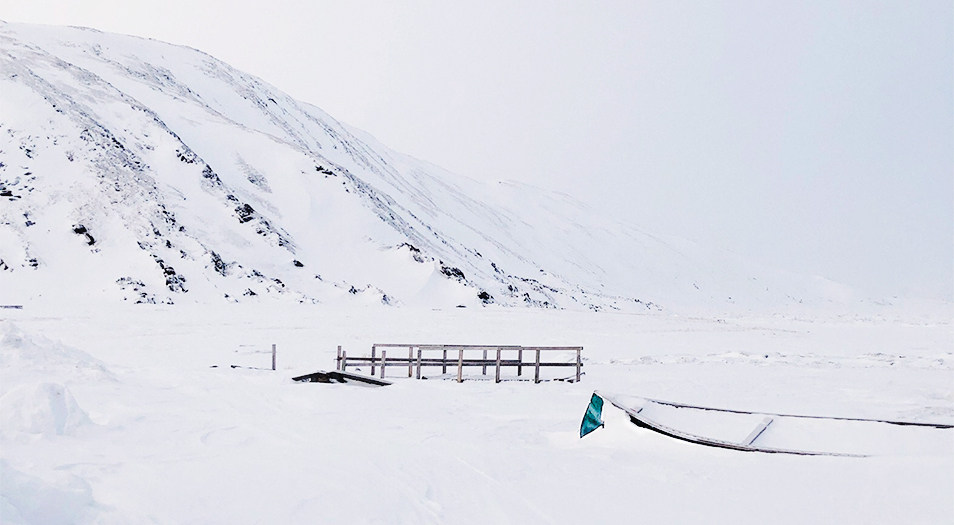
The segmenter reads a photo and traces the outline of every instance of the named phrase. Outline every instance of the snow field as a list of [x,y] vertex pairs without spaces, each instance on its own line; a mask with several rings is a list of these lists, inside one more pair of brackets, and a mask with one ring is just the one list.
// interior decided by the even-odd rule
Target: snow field
[[[718,450],[679,442],[636,428],[619,410],[605,409],[606,427],[582,440],[576,436],[592,389],[732,408],[948,422],[954,421],[954,374],[951,324],[853,320],[723,319],[489,308],[440,310],[376,307],[347,309],[262,302],[211,307],[150,305],[5,310],[0,365],[2,516],[4,523],[548,523],[652,521],[671,523],[946,523],[954,519],[954,446],[863,458],[796,457]],[[584,345],[585,374],[581,383],[410,381],[394,370],[395,385],[383,388],[293,383],[292,375],[333,367],[338,343],[353,355],[368,352],[372,342]],[[269,367],[269,344],[278,344],[278,372],[228,366]]]

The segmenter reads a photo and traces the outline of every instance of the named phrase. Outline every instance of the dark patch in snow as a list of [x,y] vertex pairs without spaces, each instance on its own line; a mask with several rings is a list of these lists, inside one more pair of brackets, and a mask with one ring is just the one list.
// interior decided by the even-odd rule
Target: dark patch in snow
[[[116,282],[122,290],[130,289],[137,294],[137,298],[134,304],[156,304],[155,296],[144,291],[145,285],[142,281],[136,280],[131,277],[124,277],[116,280]],[[123,300],[127,300],[125,296]]]
[[235,211],[238,217],[240,223],[245,223],[253,220],[255,215],[255,211],[250,205],[246,203],[236,207]]
[[162,270],[165,277],[165,283],[169,290],[175,292],[185,292],[189,291],[185,287],[186,278],[184,276],[177,274],[173,267],[165,264],[163,260],[154,254],[153,257]]
[[203,170],[202,174],[203,178],[208,180],[215,186],[222,186],[221,180],[208,164],[206,164]]
[[81,224],[76,224],[78,225],[74,225],[72,229],[75,234],[81,235],[85,235],[88,245],[95,245],[95,240],[88,230],[85,226]]
[[[177,149],[176,154],[179,160],[183,162],[188,164],[192,164],[197,161],[197,157],[195,153],[188,149],[184,151]],[[212,171],[210,167],[206,166],[210,171]]]
[[449,267],[441,264],[441,273],[449,278],[455,279],[460,282],[463,282],[465,279],[463,272],[459,269],[455,267]]
[[221,258],[218,254],[213,251],[210,252],[212,261],[215,271],[223,276],[227,276],[228,266]]

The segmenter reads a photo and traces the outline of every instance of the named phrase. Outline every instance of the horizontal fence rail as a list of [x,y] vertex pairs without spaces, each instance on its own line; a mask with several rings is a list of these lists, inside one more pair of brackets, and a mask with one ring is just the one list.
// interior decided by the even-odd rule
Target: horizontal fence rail
[[[422,378],[421,371],[423,367],[440,368],[442,375],[446,375],[448,368],[456,368],[456,380],[461,383],[464,379],[463,372],[464,367],[481,367],[482,375],[487,375],[488,366],[495,369],[495,382],[501,382],[501,369],[509,367],[516,368],[516,376],[522,376],[523,367],[534,367],[534,383],[540,383],[540,368],[567,367],[575,368],[575,378],[571,382],[579,382],[582,374],[582,347],[556,346],[527,347],[511,345],[451,345],[378,343],[371,346],[371,356],[361,356],[351,357],[339,345],[336,361],[336,369],[345,373],[347,366],[370,365],[370,375],[374,376],[378,369],[383,380],[387,368],[407,368],[408,377]],[[542,355],[556,352],[575,353],[575,361],[569,362],[542,361]],[[525,356],[533,360],[525,360]]]

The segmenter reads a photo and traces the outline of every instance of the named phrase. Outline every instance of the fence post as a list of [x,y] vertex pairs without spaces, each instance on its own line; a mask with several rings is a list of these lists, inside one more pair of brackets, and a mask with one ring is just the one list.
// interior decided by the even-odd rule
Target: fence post
[[272,370],[275,371],[276,369],[276,344],[272,344],[271,346],[272,352]]
[[522,359],[523,349],[522,347],[518,349],[518,359],[517,372],[517,376],[521,376],[522,374]]
[[482,375],[486,375],[487,369],[487,351],[486,347],[483,351],[483,355],[482,358],[483,362],[482,371]]
[[497,347],[496,360],[496,367],[495,382],[498,383],[500,382],[501,362],[501,353],[502,349],[499,347]]
[[375,365],[376,345],[374,344],[372,345],[371,354],[371,362],[370,375],[373,377],[375,373]]
[[417,370],[416,379],[421,379],[421,369],[422,363],[421,365],[422,357],[422,351],[420,347],[418,347],[417,354]]
[[386,357],[386,350],[382,349],[381,355],[380,374],[381,379],[384,379],[385,375]]
[[337,370],[341,371],[342,361],[342,349],[341,345],[337,345],[336,371]]
[[539,384],[540,380],[539,378],[540,366],[540,355],[541,351],[538,347],[535,351],[535,365],[534,382]]
[[341,362],[341,366],[340,371],[344,372],[346,371],[347,361],[347,356],[346,351],[342,351]]
[[442,368],[442,375],[447,373],[447,349],[445,348],[443,349]]
[[460,347],[459,352],[458,365],[457,378],[457,382],[460,383],[462,382],[462,373],[463,363],[464,349]]
[[576,353],[576,377],[575,382],[579,383],[581,376],[581,352],[582,348],[577,348]]
[[413,377],[413,347],[409,346],[408,349],[408,376],[409,378]]

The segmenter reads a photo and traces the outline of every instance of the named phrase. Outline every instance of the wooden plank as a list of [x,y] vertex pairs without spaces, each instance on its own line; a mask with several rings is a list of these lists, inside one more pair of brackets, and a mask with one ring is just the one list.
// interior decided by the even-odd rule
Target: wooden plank
[[[486,363],[487,358],[487,348],[483,349],[483,359]],[[488,365],[484,364],[482,370],[482,375],[486,375],[487,370],[487,366]]]
[[462,375],[464,356],[464,349],[460,347],[459,352],[458,365],[457,378],[457,382],[460,383],[462,382]]
[[[487,360],[479,359],[463,359],[463,366],[470,367],[496,366],[496,359],[488,358]],[[578,365],[574,362],[540,362],[539,366],[543,368],[550,367],[555,367],[574,368]],[[388,358],[388,362],[395,366],[416,365],[416,358],[409,361],[404,357]],[[422,366],[440,366],[444,363],[453,364],[450,360],[445,361],[439,358],[430,358],[422,357]],[[356,364],[369,364],[371,361],[369,357],[348,357],[348,361],[352,366]],[[501,367],[517,367],[520,363],[516,360],[505,359],[501,358]],[[380,363],[380,358],[375,361]]]
[[342,355],[341,366],[340,370],[343,372],[346,371],[347,361],[347,356],[346,351],[342,351]]
[[342,349],[341,345],[337,345],[336,370],[341,370],[342,354]]
[[422,354],[422,350],[418,347],[417,354],[417,368],[416,379],[421,379]]
[[408,350],[408,378],[414,377],[413,376],[413,347],[409,347]]
[[534,382],[539,384],[540,380],[539,378],[540,366],[540,360],[541,350],[536,348],[535,355],[535,369]]
[[375,373],[375,363],[376,345],[372,344],[371,355],[371,363],[370,374],[373,376]]
[[383,379],[385,378],[386,356],[386,350],[382,349],[381,353],[380,370],[380,378]]
[[272,370],[275,371],[276,369],[276,344],[272,344],[271,347],[272,366]]
[[502,349],[498,347],[497,350],[496,361],[496,365],[495,382],[498,383],[500,382],[501,360],[501,355]]
[[517,376],[521,376],[522,374],[522,364],[523,348],[521,347],[518,351],[518,359],[519,363],[517,367]]
[[296,382],[338,383],[357,382],[378,386],[387,386],[393,384],[385,380],[381,380],[368,376],[338,371],[327,372],[321,371],[320,371],[291,378]]
[[577,348],[576,355],[576,375],[575,382],[579,382],[581,377],[581,354],[582,348]]
[[442,370],[442,374],[446,374],[447,372],[447,348],[443,349]]
[[767,428],[773,421],[773,418],[769,417],[765,417],[761,423],[749,434],[743,442],[742,445],[746,446],[750,446]]

